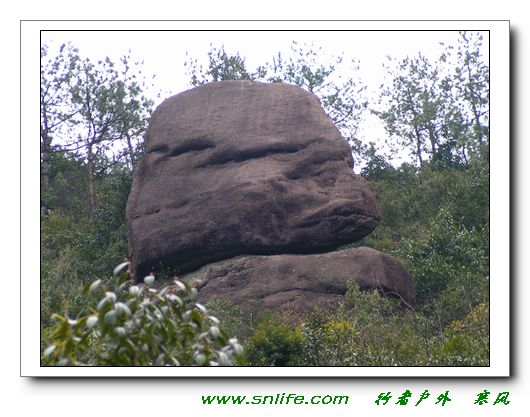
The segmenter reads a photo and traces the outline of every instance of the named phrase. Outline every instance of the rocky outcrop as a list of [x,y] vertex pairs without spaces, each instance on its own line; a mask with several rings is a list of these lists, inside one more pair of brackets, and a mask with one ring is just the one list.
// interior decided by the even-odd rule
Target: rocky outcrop
[[415,289],[411,277],[399,262],[390,256],[369,248],[352,248],[337,250],[339,246],[362,239],[376,227],[379,217],[372,185],[353,173],[350,149],[314,95],[294,86],[283,84],[265,84],[246,81],[226,81],[203,85],[170,98],[160,105],[153,114],[145,138],[146,154],[135,174],[127,208],[129,249],[133,275],[138,282],[148,273],[163,271],[187,276],[199,288],[199,301],[203,303],[217,298],[230,300],[244,308],[256,306],[303,316],[318,305],[330,306],[341,299],[352,280],[363,289],[377,289],[382,293],[397,297],[406,305],[415,306]]
[[361,290],[376,289],[387,295],[397,297],[406,305],[415,306],[415,289],[410,275],[395,258],[370,248],[362,247],[309,255],[285,255],[245,257],[204,267],[192,275],[199,291],[199,301],[203,303],[213,299],[226,299],[245,308],[265,308],[277,312],[282,311],[302,316],[317,306],[328,307],[340,300],[345,293],[351,281],[357,282]]
[[371,185],[352,172],[352,160],[349,147],[314,95],[294,86],[283,84],[265,84],[246,81],[225,81],[201,86],[167,99],[153,113],[145,139],[146,154],[135,175],[127,207],[127,221],[130,257],[134,276],[139,281],[147,273],[163,269],[178,273],[190,271],[212,262],[244,254],[270,255],[275,254],[320,253],[363,238],[375,228],[380,218]]

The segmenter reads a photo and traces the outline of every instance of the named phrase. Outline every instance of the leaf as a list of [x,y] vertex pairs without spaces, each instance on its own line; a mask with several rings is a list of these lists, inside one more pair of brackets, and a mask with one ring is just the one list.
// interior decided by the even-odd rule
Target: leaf
[[128,269],[129,263],[128,261],[127,261],[120,264],[114,269],[113,274],[114,276],[118,276],[127,266]]

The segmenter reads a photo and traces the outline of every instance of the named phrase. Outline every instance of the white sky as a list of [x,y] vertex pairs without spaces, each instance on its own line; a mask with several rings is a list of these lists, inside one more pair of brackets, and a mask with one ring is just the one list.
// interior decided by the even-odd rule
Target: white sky
[[[161,100],[155,100],[156,105],[165,98],[190,88],[184,65],[187,53],[207,67],[207,54],[211,44],[216,47],[224,46],[228,54],[238,53],[246,59],[247,69],[251,71],[269,61],[279,52],[285,57],[290,50],[293,39],[300,44],[311,43],[316,47],[322,47],[324,63],[329,61],[328,56],[344,56],[343,65],[346,69],[351,59],[356,59],[361,67],[352,75],[368,87],[367,97],[373,104],[377,101],[379,87],[384,81],[383,63],[388,55],[399,60],[421,53],[434,61],[439,57],[443,49],[439,42],[457,45],[458,31],[42,31],[41,36],[42,42],[52,47],[51,54],[63,43],[70,42],[78,48],[81,56],[97,60],[108,56],[116,62],[131,49],[132,60],[144,62],[142,69],[143,75],[149,77],[155,74],[155,91],[162,91]],[[383,125],[376,116],[366,115],[360,126],[359,137],[367,144],[370,140],[381,144],[386,136]],[[488,35],[484,31],[482,55],[488,59]],[[403,161],[400,157],[395,162]]]

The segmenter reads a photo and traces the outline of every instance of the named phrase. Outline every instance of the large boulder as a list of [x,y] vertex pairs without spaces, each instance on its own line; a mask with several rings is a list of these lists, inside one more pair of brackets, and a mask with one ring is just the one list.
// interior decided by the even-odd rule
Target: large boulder
[[356,282],[362,290],[375,289],[386,295],[399,298],[405,306],[414,306],[416,297],[414,285],[410,275],[396,259],[388,255],[367,247],[340,250],[321,254],[261,256],[243,257],[204,267],[192,274],[191,278],[199,291],[199,302],[205,303],[213,299],[229,300],[245,309],[261,308],[277,312],[283,310],[291,314],[303,316],[317,306],[325,308],[336,304],[346,292],[350,282]]
[[378,225],[379,215],[371,185],[353,173],[349,146],[321,107],[317,97],[293,85],[256,83],[248,81],[225,81],[203,85],[165,100],[153,114],[145,138],[145,156],[135,174],[127,208],[127,225],[132,271],[137,281],[151,271],[166,270],[179,273],[190,271],[211,262],[246,254],[314,253],[330,250],[346,243],[357,241],[371,232]]

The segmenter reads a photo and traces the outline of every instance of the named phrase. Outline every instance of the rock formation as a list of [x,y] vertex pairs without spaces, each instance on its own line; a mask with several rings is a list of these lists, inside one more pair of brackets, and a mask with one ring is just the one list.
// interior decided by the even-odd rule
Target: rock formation
[[192,275],[199,292],[199,302],[217,298],[228,300],[239,305],[260,305],[273,311],[286,311],[303,314],[308,312],[317,305],[325,306],[337,301],[345,294],[351,281],[357,282],[361,289],[377,289],[386,295],[398,297],[407,305],[415,305],[415,291],[410,275],[395,258],[370,248],[363,247],[344,249],[321,254],[301,255],[282,255],[243,257],[205,267]]
[[[292,85],[255,83],[248,81],[224,81],[200,86],[167,99],[153,113],[145,139],[145,157],[136,172],[127,207],[127,225],[133,276],[140,281],[148,272],[164,270],[172,273],[183,274],[207,264],[241,255],[269,255],[270,259],[252,267],[260,271],[275,260],[277,264],[305,262],[316,266],[319,259],[326,260],[330,255],[315,255],[361,239],[378,225],[379,215],[372,186],[352,171],[352,160],[349,147],[314,95]],[[383,283],[411,302],[412,281],[403,274],[394,276],[395,268],[385,272],[388,276],[377,275],[377,286]],[[279,288],[273,299],[281,300],[281,291],[292,292],[297,287],[307,295],[313,287],[308,283],[295,285],[294,280],[304,281],[306,275],[293,275],[288,281],[285,273],[275,279],[267,273],[270,285]],[[347,281],[347,272],[360,270],[353,255],[350,267],[340,260],[343,272],[336,285],[342,292]],[[238,302],[259,283],[253,278],[245,278],[247,287],[229,297]],[[217,284],[203,282],[204,298],[223,287],[217,279]],[[232,273],[227,279],[233,286],[240,279]],[[284,263],[270,255],[286,256]],[[348,257],[342,252],[336,252],[337,259]],[[306,254],[298,258],[286,254]],[[273,294],[264,292],[262,296],[270,298]],[[364,283],[373,279],[366,276]]]

